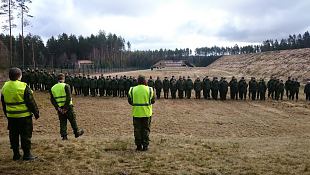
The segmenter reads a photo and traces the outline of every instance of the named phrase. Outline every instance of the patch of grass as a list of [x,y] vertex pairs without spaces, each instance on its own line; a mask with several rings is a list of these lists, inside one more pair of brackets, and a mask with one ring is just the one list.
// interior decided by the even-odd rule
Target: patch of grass
[[110,143],[107,145],[106,146],[104,149],[104,151],[124,151],[128,149],[129,142],[127,141],[122,140],[118,139],[116,139],[111,143]]

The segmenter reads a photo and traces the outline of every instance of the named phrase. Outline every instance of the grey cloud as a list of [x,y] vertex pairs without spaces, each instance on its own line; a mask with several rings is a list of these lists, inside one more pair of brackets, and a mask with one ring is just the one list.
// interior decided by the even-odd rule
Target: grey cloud
[[[180,25],[175,32],[175,37],[185,35],[196,34],[202,36],[206,36],[217,37],[222,40],[226,41],[241,42],[260,42],[266,39],[280,38],[284,38],[291,34],[298,33],[302,33],[310,29],[310,16],[308,13],[310,6],[310,1],[306,0],[281,0],[236,0],[232,1],[224,0],[184,0],[187,4],[188,9],[194,9],[202,12],[210,10],[217,11],[221,11],[228,14],[227,23],[216,31],[209,29],[202,23],[211,22],[206,17],[205,21],[200,21],[201,18],[194,19],[187,21]],[[37,4],[36,8],[32,10],[34,17],[32,21],[33,28],[31,29],[32,33],[37,34],[45,38],[60,34],[64,32],[69,34],[74,33],[75,35],[86,34],[92,28],[89,26],[81,26],[81,22],[93,17],[129,16],[137,19],[151,15],[165,5],[167,1],[161,0],[112,0],[73,0],[69,1],[57,0],[47,0],[45,1],[35,1]],[[129,37],[124,35],[125,39],[133,44],[133,48],[174,48],[180,46],[176,42],[177,38],[173,39],[174,41],[158,36],[149,36],[146,31],[138,36]],[[71,18],[67,17],[65,12],[69,9],[65,2],[72,2],[70,7],[74,15],[79,15]],[[237,23],[234,19],[239,19]]]
[[160,1],[144,0],[112,0],[114,1],[106,0],[87,0],[89,1],[82,0],[73,1],[75,6],[79,11],[87,16],[92,15],[99,15],[97,14],[106,15],[115,15],[136,16],[145,15],[148,13],[150,13],[158,7]]
[[187,21],[180,25],[177,30],[178,30],[179,33],[184,35],[189,34],[195,34],[206,35],[210,34],[210,31],[208,29],[201,25],[202,24],[198,21],[192,20],[188,21]]
[[[245,19],[250,20],[253,25],[249,26],[247,22],[241,22],[241,24],[235,24],[233,20],[229,20],[230,22],[225,25],[221,28],[217,34],[220,38],[232,41],[251,42],[260,42],[267,39],[277,39],[286,38],[290,34],[298,33],[302,33],[310,29],[310,25],[304,21],[310,21],[310,16],[306,12],[310,6],[310,3],[306,1],[291,1],[275,2],[277,1],[271,0],[269,5],[265,5],[261,4],[263,2],[256,2],[251,9],[249,7],[244,13],[240,12],[236,15],[233,15],[234,18]],[[266,9],[262,8],[266,6]],[[275,5],[278,3],[278,6]]]

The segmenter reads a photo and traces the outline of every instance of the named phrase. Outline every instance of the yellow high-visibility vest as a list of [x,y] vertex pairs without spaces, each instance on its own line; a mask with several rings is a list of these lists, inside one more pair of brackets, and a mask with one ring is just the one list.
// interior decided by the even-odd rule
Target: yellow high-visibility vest
[[27,84],[23,82],[17,80],[15,81],[7,81],[4,85],[1,92],[4,97],[4,101],[6,105],[6,114],[8,118],[19,118],[31,116],[32,114],[26,105],[25,101],[24,100],[24,95]]
[[[58,105],[60,107],[64,106],[66,101],[66,94],[65,89],[66,83],[58,83],[54,85],[51,89],[52,94]],[[70,100],[70,105],[74,104],[72,102],[72,97]]]
[[137,85],[139,86],[131,87],[128,93],[129,97],[131,98],[133,103],[132,106],[132,116],[135,117],[151,117],[152,115],[152,107],[151,100],[154,95],[153,89],[150,87],[143,85]]

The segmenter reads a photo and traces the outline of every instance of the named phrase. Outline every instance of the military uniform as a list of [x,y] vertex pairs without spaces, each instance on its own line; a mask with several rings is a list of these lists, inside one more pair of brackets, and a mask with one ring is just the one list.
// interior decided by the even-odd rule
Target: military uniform
[[111,80],[111,76],[107,76],[105,86],[106,84],[106,96],[111,96],[112,95]]
[[294,79],[292,83],[292,91],[291,98],[292,100],[296,99],[296,102],[298,100],[300,84],[297,79]]
[[292,86],[292,82],[291,77],[288,77],[288,79],[285,83],[285,87],[287,99],[290,99],[291,97]]
[[283,98],[285,86],[282,80],[280,81],[281,80],[277,80],[276,87],[276,100],[283,100]]
[[97,96],[97,90],[98,86],[97,81],[97,77],[95,76],[96,77],[92,77],[90,81],[90,88],[91,96],[93,97]]
[[184,91],[184,82],[181,76],[178,81],[177,79],[176,87],[177,86],[178,93],[178,97],[181,99],[183,99]]
[[256,100],[257,95],[257,91],[258,85],[256,79],[253,77],[251,81],[249,83],[249,98],[252,98],[252,100]]
[[177,85],[176,78],[175,80],[174,78],[170,80],[170,90],[172,99],[176,99]]
[[125,83],[124,81],[125,91],[125,95],[128,96],[129,88],[130,90],[131,84],[130,79],[127,77],[125,77]]
[[229,83],[230,91],[230,95],[232,100],[238,100],[238,83],[236,78],[234,77],[232,77],[232,79]]
[[105,92],[103,91],[105,91],[104,86],[105,88],[105,82],[103,74],[102,76],[100,76],[97,82],[98,87],[99,91],[99,94],[102,98],[103,97]]
[[37,120],[39,117],[39,111],[37,107],[36,103],[33,97],[31,89],[27,85],[26,83],[18,81],[9,81],[5,83],[2,89],[1,98],[2,105],[3,107],[3,111],[8,120],[8,124],[9,136],[11,147],[14,153],[13,160],[19,160],[21,156],[19,152],[19,137],[21,140],[21,146],[24,152],[23,159],[26,160],[31,160],[36,158],[30,154],[31,146],[31,140],[33,128],[32,115],[34,115]]
[[150,76],[150,80],[149,78],[147,84],[149,87],[152,87],[154,91],[155,84],[154,79],[153,81],[152,76]]
[[265,100],[266,98],[266,93],[267,87],[265,82],[262,78],[258,84],[258,88],[259,98],[261,100]]
[[163,87],[163,83],[160,79],[158,76],[155,82],[155,85],[154,86],[156,91],[156,95],[157,99],[160,99],[161,93],[161,91]]
[[131,106],[132,104],[132,111],[134,130],[135,143],[138,151],[148,151],[149,141],[150,128],[152,113],[152,106],[155,102],[153,88],[140,84],[140,85],[130,88],[128,95],[128,101]]
[[74,89],[74,91],[75,95],[79,95],[78,89],[80,85],[78,82],[79,82],[79,79],[77,75],[75,75],[73,79],[73,83],[72,81]]
[[134,77],[133,76],[132,85],[133,87],[138,85],[138,82],[136,78]]
[[165,77],[164,81],[163,79],[163,84],[164,98],[167,99],[168,99],[169,95],[170,83],[167,77]]
[[219,99],[218,98],[219,84],[219,80],[218,82],[217,77],[214,77],[212,83],[211,84],[211,88],[212,98],[215,100]]
[[113,93],[113,97],[117,97],[118,85],[118,83],[116,79],[115,78],[114,76],[113,79],[111,81],[111,88]]
[[89,92],[89,86],[87,78],[84,76],[83,77],[81,81],[81,83],[83,94],[84,96],[88,96]]
[[270,98],[275,99],[275,87],[276,79],[275,81],[274,77],[270,77],[272,78],[268,81],[267,85],[268,89],[268,98],[272,97]]
[[185,82],[185,88],[187,100],[188,99],[192,98],[191,97],[193,87],[194,89],[194,84],[191,78],[189,76],[188,78]]
[[34,70],[31,70],[31,73],[29,75],[29,80],[30,88],[33,90],[35,90],[35,77],[36,79]]
[[52,87],[50,94],[51,98],[51,102],[57,111],[58,113],[60,124],[60,134],[63,139],[63,140],[67,140],[67,121],[69,120],[75,136],[76,138],[80,136],[84,133],[83,129],[78,129],[78,126],[76,120],[76,115],[74,111],[73,106],[69,85],[59,82]]
[[203,95],[205,99],[210,99],[210,94],[211,86],[211,82],[208,76],[206,76],[203,81]]
[[219,83],[219,87],[220,97],[221,100],[226,100],[227,95],[228,91],[228,85],[229,87],[228,83],[224,77],[223,77]]
[[125,78],[121,76],[118,82],[119,90],[119,96],[121,97],[125,97],[125,83],[126,79],[123,79]]
[[241,100],[246,100],[247,93],[247,89],[248,85],[243,76],[240,81],[239,79],[238,85],[238,89],[239,97]]
[[195,95],[196,99],[200,99],[201,97],[202,83],[200,80],[199,76],[195,81],[194,84]]

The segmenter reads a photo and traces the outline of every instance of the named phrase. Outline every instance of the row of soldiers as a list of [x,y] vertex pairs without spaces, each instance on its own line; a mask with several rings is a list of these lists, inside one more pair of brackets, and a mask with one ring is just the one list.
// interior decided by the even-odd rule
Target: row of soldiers
[[[247,98],[254,100],[258,99],[262,100],[266,100],[266,97],[276,100],[283,100],[284,95],[291,100],[298,100],[300,85],[298,79],[289,77],[285,83],[281,80],[273,77],[266,83],[264,79],[257,80],[253,76],[248,83],[243,76],[239,81],[234,77],[228,82],[224,76],[219,81],[216,76],[211,79],[207,76],[202,79],[198,76],[194,81],[189,77],[180,76],[177,80],[173,75],[169,80],[166,76],[162,81],[159,76],[155,81],[151,75],[145,84],[155,89],[157,98],[160,99],[163,90],[165,100],[169,98],[169,94],[172,99],[181,98],[191,98],[192,92],[193,90],[197,99],[203,98],[207,99],[222,100],[226,100],[229,88],[230,90],[230,99],[235,100],[246,100]],[[126,75],[118,77],[117,74],[115,77],[102,75],[98,77],[94,76],[77,74],[73,76],[66,74],[66,83],[71,86],[71,91],[74,90],[74,94],[88,96],[103,96],[126,97],[130,88],[137,85],[137,79],[131,76],[127,77]],[[53,85],[57,83],[57,78],[54,73],[50,73],[44,70],[29,70],[29,69],[23,73],[22,81],[26,82],[34,90],[49,90]],[[310,100],[310,83],[308,82],[304,90],[307,100]]]

